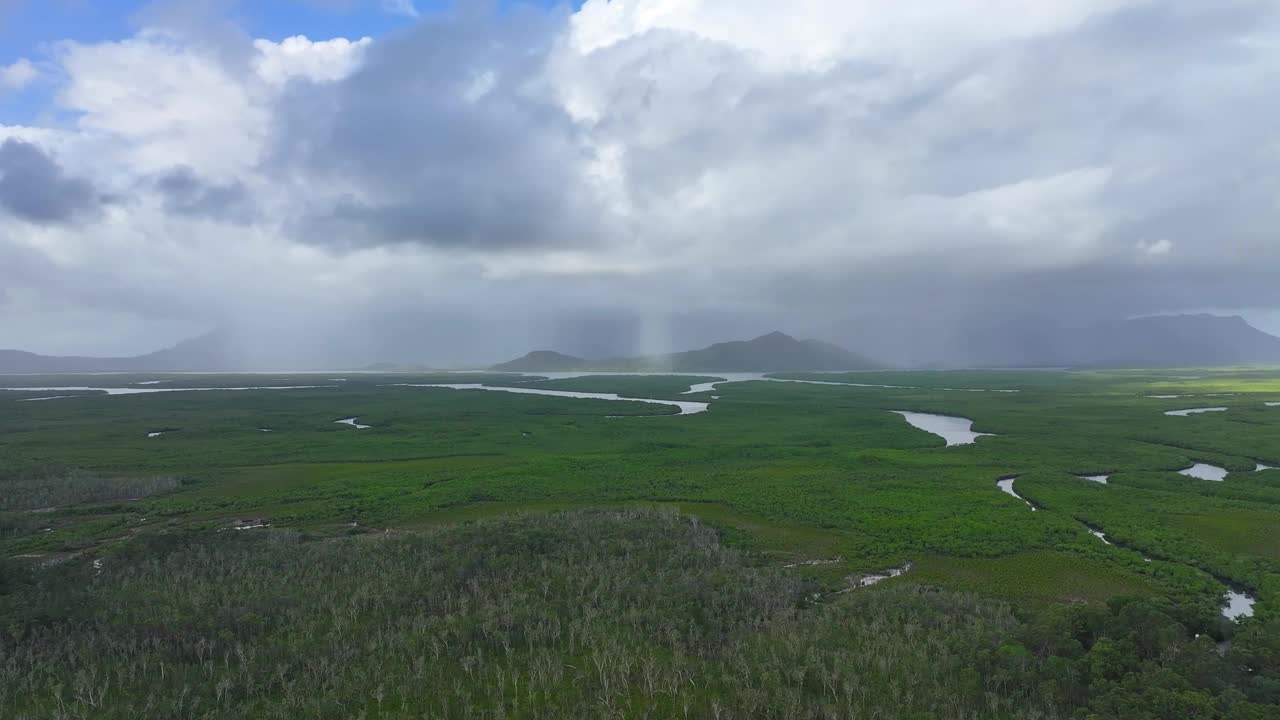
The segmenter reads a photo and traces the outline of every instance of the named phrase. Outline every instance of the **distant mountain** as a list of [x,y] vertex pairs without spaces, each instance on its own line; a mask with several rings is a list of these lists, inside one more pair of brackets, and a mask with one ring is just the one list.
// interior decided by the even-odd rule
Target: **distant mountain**
[[[849,328],[845,331],[860,338],[876,337],[877,355],[911,367],[1046,367],[1145,368],[1244,365],[1280,365],[1280,338],[1261,331],[1237,316],[1191,315],[1159,316],[1107,321],[1010,315],[987,318],[983,323],[934,332],[910,325],[910,333],[888,333],[882,328]],[[836,345],[814,340],[798,340],[778,331],[751,340],[720,343],[698,350],[663,355],[591,360],[551,351],[538,351],[490,369],[501,372],[608,371],[705,373],[876,369],[881,365]],[[127,372],[228,372],[311,365],[303,361],[314,354],[307,345],[258,343],[218,330],[142,356],[109,358],[46,356],[18,350],[0,350],[0,374]],[[379,364],[366,367],[373,371],[425,371],[423,365]],[[298,348],[288,357],[244,354],[247,349]],[[343,367],[340,362],[324,363],[331,367]]]
[[590,365],[589,361],[581,358],[553,351],[532,351],[520,358],[508,362],[493,366],[490,370],[498,372],[522,372],[529,373],[582,370]]
[[878,365],[839,346],[815,340],[798,340],[780,332],[773,332],[752,340],[718,343],[704,349],[659,356],[626,360],[624,364],[642,369],[660,369],[676,372],[758,372],[848,370],[875,369]]
[[[910,364],[949,367],[1055,367],[1144,368],[1280,364],[1280,339],[1255,328],[1241,318],[1200,314],[1145,317],[1125,320],[1083,320],[1068,318],[1007,316],[955,329],[950,336],[941,339],[936,335],[921,343]],[[903,357],[901,341],[897,352],[887,351],[889,357]]]
[[877,364],[838,346],[815,340],[797,340],[781,332],[774,332],[751,340],[719,343],[703,349],[664,355],[590,361],[550,351],[537,351],[516,360],[492,367],[493,371],[544,372],[586,370],[643,372],[648,371],[681,372],[770,372],[816,370],[853,370],[878,368]]
[[1110,367],[1184,367],[1226,365],[1280,364],[1280,338],[1256,329],[1239,316],[1226,317],[1201,314],[1197,315],[1157,316],[1132,319],[1112,328],[1105,329],[1094,343],[1087,364]]
[[65,356],[47,356],[16,350],[0,350],[0,374],[86,373],[107,372],[157,372],[202,371],[215,372],[240,370],[233,361],[225,335],[215,332],[184,341],[172,347],[144,355],[132,357],[100,358]]

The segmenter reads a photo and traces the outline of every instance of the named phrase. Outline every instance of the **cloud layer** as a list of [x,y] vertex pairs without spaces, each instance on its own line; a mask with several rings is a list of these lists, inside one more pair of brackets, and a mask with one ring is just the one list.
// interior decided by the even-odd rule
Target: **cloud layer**
[[423,16],[409,29],[382,38],[254,40],[220,23],[155,20],[133,37],[95,45],[62,44],[48,61],[61,79],[51,124],[0,128],[0,326],[9,342],[54,351],[93,352],[102,335],[83,326],[122,328],[114,352],[217,324],[294,327],[318,337],[358,337],[367,354],[436,362],[476,362],[559,342],[603,354],[695,344],[778,326],[901,356],[946,353],[897,330],[905,323],[935,337],[1009,312],[1070,323],[1097,316],[1218,308],[1279,308],[1280,144],[1273,138],[1278,102],[1268,90],[1280,64],[1280,9],[1265,1],[1184,2],[1065,0],[1055,3],[833,0],[715,2],[711,0],[589,0],[578,10],[463,10]]

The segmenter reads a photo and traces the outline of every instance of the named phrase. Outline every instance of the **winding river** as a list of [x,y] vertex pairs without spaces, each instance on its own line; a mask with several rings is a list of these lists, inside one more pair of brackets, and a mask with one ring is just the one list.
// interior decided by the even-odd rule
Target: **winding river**
[[1205,408],[1197,408],[1169,411],[1167,411],[1163,414],[1167,416],[1184,417],[1199,414],[1225,412],[1229,409],[1226,407],[1207,407]]
[[1101,531],[1090,528],[1088,528],[1088,532],[1092,535],[1100,540],[1105,544],[1109,546],[1113,546],[1113,543],[1109,541],[1105,534]]
[[[764,373],[724,373],[716,376],[724,379],[712,382],[695,384],[683,394],[696,394],[711,391],[723,384],[753,381],[759,381],[843,387],[954,392],[974,392],[1019,393],[1019,389],[955,388],[936,388],[882,384],[790,379],[769,377]],[[590,376],[586,374],[572,377]]]
[[1002,478],[997,481],[997,485],[1001,491],[1025,503],[1034,513],[1040,509],[1032,503],[1021,496],[1017,493],[1014,487],[1014,483],[1018,476],[1011,476]]
[[597,393],[493,386],[477,384],[398,384],[402,387],[441,388],[463,391],[486,391],[568,398],[634,402],[677,407],[681,416],[707,412],[710,403],[625,397],[612,393]]

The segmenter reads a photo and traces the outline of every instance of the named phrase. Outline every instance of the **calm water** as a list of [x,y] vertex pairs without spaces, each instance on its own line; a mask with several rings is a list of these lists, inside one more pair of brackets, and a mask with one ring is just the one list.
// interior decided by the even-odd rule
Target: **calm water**
[[1024,502],[1033,512],[1038,511],[1038,508],[1017,493],[1013,487],[1017,476],[1002,478],[997,481],[997,486],[1005,493]]
[[965,418],[907,411],[892,411],[904,417],[909,424],[916,428],[942,437],[948,446],[972,444],[980,437],[993,435],[988,433],[977,433],[972,431],[973,421]]
[[445,388],[456,390],[504,392],[518,394],[538,395],[556,397],[636,402],[678,407],[681,416],[706,412],[710,403],[623,397],[615,393],[594,393],[524,388],[496,387],[477,384],[402,384],[403,387]]
[[690,389],[683,394],[695,394],[712,391],[717,387],[724,384],[753,381],[761,381],[766,380],[763,373],[725,373],[714,375],[721,379],[716,381],[691,385]]
[[1189,468],[1179,471],[1179,474],[1195,478],[1212,481],[1224,481],[1229,471],[1220,467],[1202,463],[1198,463]]
[[957,392],[984,392],[1007,393],[1018,393],[1022,391],[1015,389],[962,388],[952,388],[944,387],[934,388],[918,386],[910,386],[845,382],[816,381],[808,380],[791,380],[771,378],[763,379],[774,382],[783,382],[835,386],[884,389]]
[[[717,387],[725,384],[754,381],[760,381],[842,387],[956,392],[980,392],[1017,393],[1022,391],[1015,389],[963,388],[932,388],[917,386],[810,380],[795,380],[766,377],[765,373],[747,373],[709,373],[714,376],[722,379],[710,382],[694,384],[683,394],[695,394],[712,391]],[[692,374],[708,374],[704,373],[617,372],[568,372],[523,373],[519,375],[529,378],[544,378],[552,380],[562,380],[586,377],[609,376],[686,376]]]
[[1226,595],[1227,605],[1222,611],[1223,616],[1229,619],[1235,620],[1243,617],[1252,617],[1254,614],[1254,606],[1256,599],[1245,593],[1234,590],[1230,590]]
[[1210,407],[1206,408],[1198,408],[1170,411],[1163,413],[1168,416],[1175,416],[1184,417],[1199,414],[1221,412],[1225,412],[1229,409],[1225,407]]

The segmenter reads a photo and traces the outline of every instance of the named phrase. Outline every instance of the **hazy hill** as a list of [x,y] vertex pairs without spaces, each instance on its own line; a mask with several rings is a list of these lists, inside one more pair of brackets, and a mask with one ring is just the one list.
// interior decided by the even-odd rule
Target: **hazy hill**
[[774,332],[751,340],[719,343],[703,349],[660,356],[632,359],[626,362],[642,368],[654,368],[678,372],[767,372],[813,370],[846,370],[875,369],[877,364],[836,345],[814,340],[798,340],[780,332]]
[[0,373],[17,373],[28,374],[51,373],[136,372],[205,371],[213,372],[239,370],[233,362],[226,338],[218,333],[211,333],[184,341],[170,348],[139,356],[129,357],[103,358],[64,356],[47,356],[16,350],[0,350]]
[[1022,319],[973,329],[954,342],[951,351],[945,354],[951,366],[994,366],[1132,368],[1143,368],[1280,364],[1280,339],[1251,326],[1243,318],[1206,315],[1150,316],[1116,321],[1070,324],[1043,319]]
[[[875,337],[876,354],[912,366],[932,364],[941,367],[1180,367],[1237,365],[1280,365],[1280,339],[1251,326],[1243,318],[1207,315],[1177,315],[1102,322],[1068,322],[1051,318],[1003,317],[965,328],[954,328],[949,335],[918,329],[896,335],[864,329],[855,333],[864,343]],[[701,349],[671,354],[592,361],[554,351],[538,351],[491,368],[495,371],[532,373],[562,371],[762,372],[876,369],[878,364],[839,346],[814,340],[798,340],[778,331],[751,340],[720,343]],[[271,369],[285,361],[259,357],[256,361],[240,353],[253,343],[237,342],[226,332],[213,332],[141,356],[108,358],[45,356],[19,350],[0,350],[0,373],[176,372],[221,372]],[[424,365],[368,365],[369,370],[397,371],[424,370]],[[292,362],[301,367],[315,365],[305,347]]]
[[548,351],[535,352],[516,360],[492,367],[493,371],[544,372],[571,370],[695,372],[768,372],[810,370],[851,370],[876,368],[876,364],[841,347],[815,340],[800,341],[780,332],[774,332],[751,340],[719,343],[703,349],[665,355],[610,359],[596,362]]
[[498,372],[525,372],[529,373],[582,370],[590,365],[587,360],[573,356],[553,351],[533,351],[520,358],[508,362],[493,366],[490,370]]
[[1182,315],[1149,317],[1130,320],[1117,327],[1106,330],[1094,344],[1088,364],[1111,367],[1149,367],[1234,365],[1249,364],[1280,364],[1280,338],[1256,329],[1239,316],[1224,317],[1209,315]]

